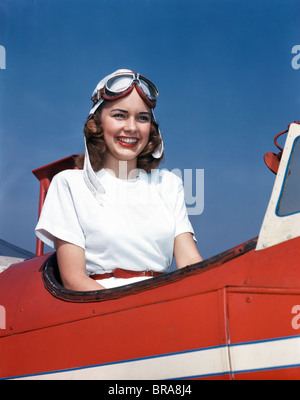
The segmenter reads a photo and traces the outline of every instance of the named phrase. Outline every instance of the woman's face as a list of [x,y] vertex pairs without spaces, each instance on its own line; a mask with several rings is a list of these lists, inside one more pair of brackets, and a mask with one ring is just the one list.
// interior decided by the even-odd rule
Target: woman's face
[[142,151],[148,143],[149,139],[151,124],[151,111],[141,98],[135,88],[132,92],[125,97],[113,102],[104,102],[101,112],[101,123],[103,130],[104,139],[107,147],[104,163],[104,167],[112,168],[117,167],[119,161],[126,161],[131,163],[130,168],[136,168],[137,157]]

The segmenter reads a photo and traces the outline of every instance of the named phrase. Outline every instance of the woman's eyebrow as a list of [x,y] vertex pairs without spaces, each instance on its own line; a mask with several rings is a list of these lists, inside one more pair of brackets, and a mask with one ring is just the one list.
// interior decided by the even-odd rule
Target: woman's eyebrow
[[144,114],[151,115],[151,113],[147,111],[143,111],[143,112],[138,113],[140,114]]
[[119,109],[114,109],[110,111],[113,112],[118,111],[121,112],[128,113],[128,111],[127,110]]
[[[119,108],[115,109],[112,109],[111,112],[117,112],[115,111],[119,112],[128,113],[128,111],[123,109],[118,109]],[[147,111],[142,111],[138,113],[141,114],[146,114],[151,116],[151,113]]]

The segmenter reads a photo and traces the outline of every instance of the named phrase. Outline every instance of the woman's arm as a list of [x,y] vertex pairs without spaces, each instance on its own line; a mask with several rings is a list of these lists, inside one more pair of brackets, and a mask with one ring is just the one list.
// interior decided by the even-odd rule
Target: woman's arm
[[203,261],[203,259],[199,253],[194,240],[192,234],[188,232],[179,235],[175,237],[174,246],[174,255],[177,267],[179,269],[192,264]]
[[57,255],[57,259],[61,278],[63,284],[65,288],[76,291],[87,291],[100,290],[105,289],[104,287],[86,275],[86,268],[85,253],[83,248],[62,240],[56,238],[55,243],[55,247]]

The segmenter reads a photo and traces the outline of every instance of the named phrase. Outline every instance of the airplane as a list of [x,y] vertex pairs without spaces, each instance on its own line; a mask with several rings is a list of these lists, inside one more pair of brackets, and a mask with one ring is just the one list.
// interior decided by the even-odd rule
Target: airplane
[[[300,123],[295,121],[281,134],[288,133],[284,149],[277,145],[278,134],[274,141],[281,153],[266,153],[265,162],[276,175],[275,183],[260,231],[258,236],[229,250],[196,264],[141,282],[102,291],[79,292],[65,289],[61,283],[55,252],[43,254],[43,245],[38,239],[35,257],[10,266],[0,273],[0,379],[71,380],[183,380],[267,380],[300,379]],[[40,212],[52,177],[61,170],[75,167],[76,154],[32,171],[40,182]]]

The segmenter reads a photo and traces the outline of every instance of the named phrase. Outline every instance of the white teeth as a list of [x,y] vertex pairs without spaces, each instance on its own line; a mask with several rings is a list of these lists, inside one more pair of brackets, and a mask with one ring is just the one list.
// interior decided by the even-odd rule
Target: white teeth
[[120,138],[119,136],[118,140],[125,143],[132,144],[136,143],[138,139],[128,138]]

